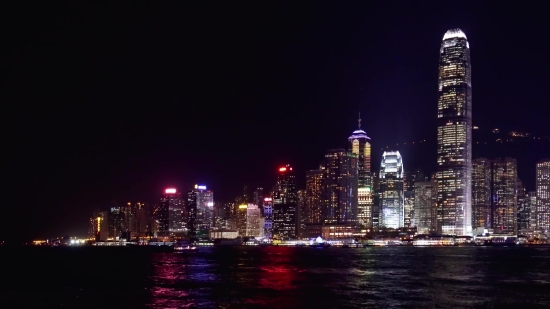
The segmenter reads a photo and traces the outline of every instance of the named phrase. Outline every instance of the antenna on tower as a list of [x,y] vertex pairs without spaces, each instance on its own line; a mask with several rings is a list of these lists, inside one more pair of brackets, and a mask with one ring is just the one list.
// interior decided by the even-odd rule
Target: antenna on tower
[[360,113],[359,111],[359,115],[358,124],[360,130],[361,128],[361,118]]

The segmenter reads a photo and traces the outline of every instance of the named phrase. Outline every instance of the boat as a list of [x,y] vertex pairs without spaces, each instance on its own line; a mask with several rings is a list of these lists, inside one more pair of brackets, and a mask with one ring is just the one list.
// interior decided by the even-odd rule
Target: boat
[[189,246],[174,246],[174,251],[183,251],[192,250],[196,250],[196,247],[188,245]]
[[175,243],[174,244],[174,251],[185,251],[196,250],[196,246],[195,246],[190,242],[186,240],[179,240]]

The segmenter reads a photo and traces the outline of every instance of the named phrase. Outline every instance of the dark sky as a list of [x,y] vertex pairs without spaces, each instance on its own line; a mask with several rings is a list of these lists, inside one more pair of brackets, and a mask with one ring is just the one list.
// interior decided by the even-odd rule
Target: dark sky
[[250,2],[182,1],[151,4],[70,1],[50,3],[24,3],[2,8],[1,94],[5,159],[8,201],[4,209],[0,238],[12,237],[15,232],[34,237],[86,232],[86,221],[95,207],[111,201],[153,201],[167,185],[187,190],[193,183],[203,183],[215,190],[218,199],[233,199],[245,184],[270,186],[278,164],[291,163],[302,182],[305,170],[317,167],[326,149],[346,146],[347,137],[357,125],[357,113],[361,111],[363,126],[375,144],[374,162],[378,162],[382,146],[426,139],[428,144],[417,151],[403,151],[406,166],[420,166],[432,171],[435,165],[435,118],[437,99],[437,69],[440,43],[446,30],[459,27],[468,35],[472,58],[474,123],[482,127],[502,126],[533,132],[549,133],[548,116],[540,110],[548,106],[549,59],[548,25],[543,2],[538,6],[527,2],[505,4],[495,1],[441,1],[436,5],[430,1],[389,1],[307,2]]

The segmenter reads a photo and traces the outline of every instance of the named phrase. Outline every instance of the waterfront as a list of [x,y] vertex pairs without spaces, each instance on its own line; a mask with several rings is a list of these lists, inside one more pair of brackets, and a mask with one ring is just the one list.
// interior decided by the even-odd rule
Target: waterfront
[[0,291],[0,308],[26,307],[39,308],[304,308],[509,308],[550,308],[550,247],[379,247],[357,248],[263,247],[205,247],[190,253],[162,253],[86,248],[28,248],[22,249],[2,248],[0,253],[9,271],[3,274],[5,288]]

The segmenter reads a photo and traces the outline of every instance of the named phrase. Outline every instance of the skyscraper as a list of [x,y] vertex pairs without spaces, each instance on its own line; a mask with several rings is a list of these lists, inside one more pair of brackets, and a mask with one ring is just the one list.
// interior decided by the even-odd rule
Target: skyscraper
[[181,193],[179,193],[173,188],[165,189],[165,193],[161,196],[159,208],[156,214],[158,224],[157,236],[168,236],[185,232],[186,226],[184,202]]
[[509,233],[517,233],[517,163],[515,159],[511,158],[506,158],[502,159],[498,158],[493,161],[492,183],[493,215],[493,228],[497,231]]
[[272,238],[273,228],[273,199],[270,197],[265,197],[264,200],[262,208],[263,208],[264,220],[264,236],[267,238]]
[[472,97],[470,51],[466,35],[459,29],[450,29],[444,35],[440,50],[438,87],[437,138],[437,204],[439,209],[438,220],[438,231],[447,234],[470,235],[472,231],[471,220],[471,178],[472,168],[471,164],[472,148],[471,138],[472,134]]
[[323,181],[323,169],[313,170],[307,171],[306,176],[305,208],[303,212],[306,224],[318,224],[322,223],[322,203]]
[[342,149],[329,150],[325,156],[325,166],[323,180],[323,209],[322,214],[324,224],[336,224],[357,225],[357,213],[358,192],[357,187],[358,182],[357,165],[357,156]]
[[358,129],[354,131],[348,139],[353,154],[357,156],[358,192],[358,214],[357,214],[360,225],[367,228],[372,228],[373,224],[372,217],[373,210],[372,185],[371,160],[371,139],[367,135],[365,131],[361,129],[361,119],[359,113],[358,125]]
[[546,232],[550,230],[550,159],[545,159],[538,162],[536,166],[536,228],[538,231],[542,231]]
[[472,161],[472,202],[473,220],[472,224],[474,229],[481,228],[487,229],[492,228],[492,219],[493,215],[492,208],[491,190],[492,176],[492,161],[485,158],[478,158]]
[[[203,185],[195,185],[193,190],[190,190],[188,194],[187,207],[189,214],[188,218],[189,229],[193,228],[195,231],[190,231],[190,235],[200,237],[206,237],[209,235],[209,231],[213,225],[214,203],[212,190],[207,190],[207,187]],[[189,223],[193,219],[193,224]]]
[[414,187],[414,196],[415,200],[414,205],[414,221],[418,234],[427,234],[436,231],[436,183],[432,181],[429,182],[415,182]]
[[277,181],[275,186],[275,190],[273,194],[273,239],[286,240],[296,238],[298,229],[296,217],[297,196],[295,176],[291,166],[287,165],[278,169]]
[[396,229],[399,228],[404,227],[404,221],[405,217],[404,210],[404,185],[403,174],[404,174],[402,157],[398,151],[383,152],[380,173],[380,195],[379,199],[380,205],[380,226],[383,227]]

